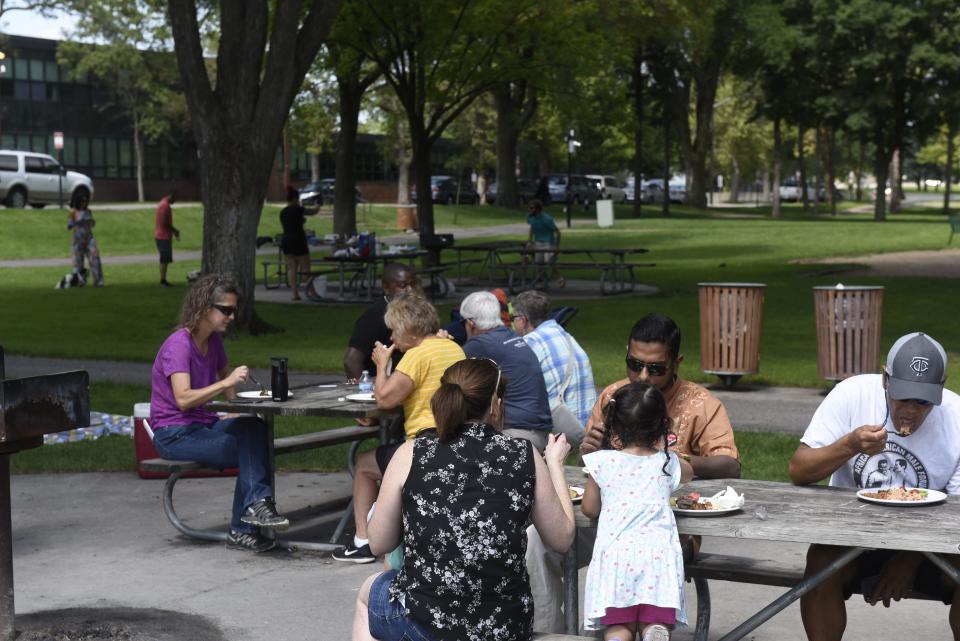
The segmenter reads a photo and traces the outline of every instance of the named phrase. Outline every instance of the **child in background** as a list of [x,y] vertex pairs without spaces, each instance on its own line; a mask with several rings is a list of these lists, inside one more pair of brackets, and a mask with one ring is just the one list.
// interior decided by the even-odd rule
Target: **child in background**
[[683,557],[675,520],[669,502],[672,491],[693,477],[691,465],[667,449],[667,438],[671,423],[663,396],[654,385],[639,382],[623,386],[610,400],[605,418],[605,448],[582,457],[589,472],[581,508],[584,515],[599,519],[598,532],[586,584],[584,625],[587,630],[605,629],[605,641],[633,641],[639,630],[643,641],[668,641],[671,627],[678,621],[685,624]]
[[104,286],[104,281],[99,250],[93,234],[93,228],[96,223],[89,208],[89,198],[85,195],[81,194],[74,197],[70,204],[71,208],[68,214],[67,228],[73,231],[72,251],[73,255],[73,272],[77,274],[84,274],[84,260],[88,260],[94,286]]

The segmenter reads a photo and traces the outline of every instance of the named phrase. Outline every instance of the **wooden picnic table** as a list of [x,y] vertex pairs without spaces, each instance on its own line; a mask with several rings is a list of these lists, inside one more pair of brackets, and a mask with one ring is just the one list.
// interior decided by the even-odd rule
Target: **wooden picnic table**
[[[354,289],[361,300],[370,301],[373,297],[373,293],[378,287],[378,265],[385,264],[389,262],[400,262],[405,261],[412,266],[415,260],[428,254],[427,250],[414,250],[378,252],[374,255],[365,257],[345,255],[341,256],[332,255],[323,257],[320,261],[337,266],[339,281],[339,298],[344,299],[347,289]],[[348,270],[354,272],[348,284],[345,274]]]
[[[277,417],[338,417],[354,419],[361,418],[379,418],[381,443],[387,443],[397,422],[402,420],[401,409],[387,410],[378,410],[375,403],[346,400],[346,396],[357,392],[357,386],[343,383],[334,385],[314,385],[291,389],[292,397],[283,402],[275,402],[268,397],[264,399],[244,399],[212,401],[206,407],[212,411],[232,413],[258,414],[268,426],[268,442],[270,450],[270,461],[274,461],[274,422]],[[329,543],[297,541],[280,541],[286,544],[306,549],[322,551],[332,551],[340,547],[337,543],[353,512],[353,503],[352,499],[341,515],[340,521]],[[271,485],[275,486],[275,479],[271,477]]]
[[502,257],[503,253],[517,253],[524,249],[525,243],[514,241],[489,241],[455,246],[448,248],[454,250],[457,254],[457,275],[458,281],[462,280],[463,272],[462,268],[464,264],[463,253],[477,253],[482,255],[479,261],[479,272],[486,270],[488,282],[493,282],[497,279],[494,272],[505,267]]
[[[696,480],[682,487],[675,495],[695,491],[709,497],[730,485],[745,497],[744,509],[736,512],[708,517],[677,515],[677,529],[683,534],[778,542],[837,545],[851,549],[823,571],[793,586],[784,594],[723,637],[720,641],[734,641],[744,637],[867,550],[884,549],[920,552],[960,583],[960,573],[938,555],[960,553],[960,500],[952,497],[942,504],[907,507],[897,507],[867,503],[856,498],[856,490],[815,485],[801,486],[778,482],[736,479],[724,480]],[[564,560],[565,600],[567,634],[575,634],[579,624],[577,575],[578,561],[575,541]],[[567,481],[572,485],[584,485],[584,475],[581,467],[567,467]],[[575,510],[578,529],[596,527],[596,523]]]
[[[649,249],[636,247],[624,248],[524,248],[520,251],[522,260],[510,274],[508,286],[512,294],[531,288],[549,289],[549,277],[555,269],[586,269],[593,268],[599,270],[598,276],[602,295],[626,293],[634,291],[636,283],[634,267],[654,267],[655,263],[627,263],[626,256],[647,253]],[[586,258],[585,260],[565,261],[559,259],[566,256]],[[537,256],[551,255],[551,260],[537,261]],[[518,275],[520,283],[516,283]]]

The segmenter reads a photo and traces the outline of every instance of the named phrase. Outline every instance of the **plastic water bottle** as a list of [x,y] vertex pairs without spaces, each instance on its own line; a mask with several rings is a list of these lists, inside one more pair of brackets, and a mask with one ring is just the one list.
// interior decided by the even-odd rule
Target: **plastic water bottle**
[[361,375],[358,382],[358,389],[360,393],[372,393],[374,388],[374,384],[367,370],[364,370]]

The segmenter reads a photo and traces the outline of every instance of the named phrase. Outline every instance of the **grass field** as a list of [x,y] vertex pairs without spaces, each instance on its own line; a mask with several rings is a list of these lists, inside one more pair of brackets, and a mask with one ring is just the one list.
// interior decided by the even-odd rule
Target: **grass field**
[[[928,209],[909,210],[876,224],[870,214],[806,215],[798,207],[786,206],[781,220],[770,219],[768,207],[746,207],[705,212],[676,207],[668,219],[653,213],[638,219],[629,218],[629,207],[618,207],[616,228],[608,230],[580,226],[564,232],[564,246],[646,246],[657,267],[639,271],[640,279],[661,289],[652,297],[614,297],[570,303],[580,308],[569,327],[591,357],[597,383],[602,385],[623,376],[622,352],[632,321],[648,312],[659,311],[673,316],[684,330],[682,374],[694,380],[715,380],[699,371],[697,282],[705,281],[766,282],[760,373],[744,380],[756,384],[827,386],[817,377],[812,286],[837,284],[884,285],[883,350],[905,331],[923,330],[940,339],[952,357],[948,387],[957,391],[960,369],[956,357],[959,339],[957,283],[941,278],[848,278],[840,265],[798,264],[803,259],[907,250],[944,249],[949,229],[942,215]],[[65,270],[61,267],[0,269],[0,342],[10,353],[150,362],[161,340],[172,330],[184,287],[161,291],[156,285],[156,266],[152,263],[106,267],[107,288],[54,291],[52,286]],[[289,354],[292,368],[305,371],[339,371],[345,340],[361,306],[297,306],[257,303],[258,313],[285,332],[261,337],[241,336],[227,344],[232,362],[265,367],[271,355]],[[0,211],[0,259],[68,256],[70,242],[62,210]],[[103,255],[152,254],[153,207],[135,211],[94,211],[98,221],[95,231]],[[437,227],[450,227],[456,213],[459,228],[524,221],[523,212],[471,206],[437,207]],[[757,474],[772,474],[783,465],[782,454],[795,448],[795,439],[778,448],[781,437],[743,435],[746,470],[753,475],[754,461],[773,456],[779,463],[759,466]],[[200,248],[201,213],[196,209],[176,207],[176,224],[184,233],[176,251]],[[94,409],[108,411],[109,398],[125,397],[116,410],[129,413],[132,402],[145,399],[143,392],[127,393],[122,389],[102,390],[94,388]],[[392,234],[393,208],[373,207],[360,227]],[[266,208],[259,230],[263,236],[278,233],[277,208]],[[171,280],[180,283],[197,262],[183,261],[171,265]],[[307,224],[319,234],[330,233],[330,219],[313,219]],[[47,456],[42,452],[18,455],[25,469],[41,469],[28,458]],[[326,464],[312,461],[302,463],[317,470]],[[441,318],[446,316],[451,305],[440,306]],[[116,461],[133,460],[120,452]]]

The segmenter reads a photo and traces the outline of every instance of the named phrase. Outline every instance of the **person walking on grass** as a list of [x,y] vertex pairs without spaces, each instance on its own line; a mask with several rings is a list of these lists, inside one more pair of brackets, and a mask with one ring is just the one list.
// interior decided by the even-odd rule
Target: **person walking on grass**
[[671,628],[678,622],[685,624],[683,555],[675,520],[670,505],[670,493],[694,477],[691,465],[669,449],[668,438],[672,424],[665,399],[652,383],[632,383],[618,390],[608,402],[605,420],[604,448],[583,456],[588,473],[581,509],[584,515],[599,520],[592,560],[589,567],[585,592],[584,627],[588,630],[604,629],[605,641],[633,641],[639,632],[643,641],[669,641]]
[[527,221],[529,226],[528,247],[537,250],[534,255],[534,262],[539,265],[551,265],[549,279],[556,277],[558,286],[562,288],[566,283],[556,266],[557,253],[548,250],[554,250],[559,249],[561,233],[551,216],[543,211],[543,206],[540,200],[531,200],[528,209],[529,213]]
[[89,208],[89,197],[85,195],[78,195],[71,201],[67,227],[73,231],[72,245],[73,261],[73,273],[78,274],[84,273],[84,263],[85,259],[89,262],[92,281],[94,286],[104,286],[104,280],[99,250],[92,231],[96,223]]
[[176,189],[171,189],[161,200],[157,206],[155,224],[155,240],[159,255],[159,262],[160,284],[163,288],[172,286],[167,280],[167,272],[168,266],[172,261],[172,238],[180,239],[180,232],[173,224],[172,206],[176,200]]
[[239,303],[239,289],[231,278],[216,273],[199,278],[185,297],[180,314],[179,328],[166,339],[157,353],[151,376],[150,420],[154,430],[154,444],[160,456],[173,460],[193,460],[214,469],[239,468],[235,488],[230,529],[227,540],[228,547],[258,552],[267,551],[276,545],[275,539],[264,536],[258,529],[284,530],[289,526],[289,520],[276,512],[271,477],[273,472],[269,449],[267,424],[255,415],[221,416],[205,408],[208,402],[220,396],[234,399],[236,384],[248,381],[248,366],[229,367],[221,336],[235,318]]

